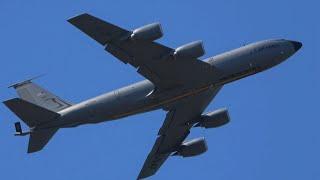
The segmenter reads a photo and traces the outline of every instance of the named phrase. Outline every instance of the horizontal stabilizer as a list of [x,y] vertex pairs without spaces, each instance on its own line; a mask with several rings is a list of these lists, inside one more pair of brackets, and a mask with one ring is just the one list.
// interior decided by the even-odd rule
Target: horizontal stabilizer
[[50,130],[46,130],[38,131],[30,133],[29,145],[28,146],[28,153],[31,153],[39,151],[43,149],[43,148],[49,141],[52,137],[57,131],[59,129],[48,129]]
[[[4,100],[4,104],[12,111],[23,121],[30,127],[33,129],[35,127],[47,122],[55,120],[61,115],[57,113],[44,108],[19,98],[16,98],[5,101]],[[16,131],[16,135],[21,136],[25,135],[30,134],[28,149],[28,153],[35,152],[41,150],[45,146],[55,133],[59,129],[55,128],[53,129],[39,130],[32,130],[29,132],[22,132],[21,126],[18,121],[15,125]]]
[[23,121],[30,127],[34,127],[37,125],[50,121],[54,120],[60,116],[61,115],[57,113],[44,108],[19,98],[15,98],[2,102],[13,112]]

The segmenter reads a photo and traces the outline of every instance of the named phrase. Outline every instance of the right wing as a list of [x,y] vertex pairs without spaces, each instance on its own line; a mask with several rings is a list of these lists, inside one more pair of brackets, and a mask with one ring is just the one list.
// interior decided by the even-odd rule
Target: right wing
[[141,41],[135,40],[133,41],[128,38],[132,32],[109,23],[88,14],[82,14],[67,20],[72,24],[105,47],[106,52],[107,51],[123,62],[128,63],[138,69],[136,71],[152,82],[158,90],[171,89],[179,86],[190,87],[201,86],[207,84],[214,77],[216,72],[211,65],[195,58],[180,58],[174,59],[169,55],[175,50],[171,48],[152,41]]
[[138,177],[138,179],[145,178],[155,174],[168,157],[174,152],[177,151],[180,146],[190,132],[190,128],[192,128],[194,121],[199,118],[204,110],[210,102],[219,91],[221,87],[217,88],[212,88],[195,96],[191,96],[171,105],[169,108],[170,109],[163,124],[158,133],[158,136],[156,141],[144,164]]

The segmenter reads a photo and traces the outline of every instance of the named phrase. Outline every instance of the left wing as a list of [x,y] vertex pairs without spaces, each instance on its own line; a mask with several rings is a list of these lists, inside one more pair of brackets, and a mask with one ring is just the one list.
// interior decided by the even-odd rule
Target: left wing
[[190,128],[192,128],[193,124],[201,115],[204,110],[210,102],[219,91],[221,87],[217,88],[211,88],[197,95],[188,97],[172,105],[168,108],[170,109],[163,124],[158,133],[157,139],[151,151],[148,156],[138,177],[138,179],[145,178],[150,176],[156,173],[157,171],[165,161],[173,152],[177,151],[180,146],[190,132]]
[[167,47],[156,42],[143,40],[131,40],[130,36],[134,32],[122,28],[95,17],[88,14],[82,14],[67,20],[73,25],[105,47],[104,49],[126,64],[128,63],[138,69],[136,71],[152,82],[158,90],[171,89],[178,86],[193,87],[203,85],[209,82],[211,77],[217,77],[213,74],[216,73],[211,65],[196,58],[191,57],[173,58],[172,54],[175,50],[169,47]]

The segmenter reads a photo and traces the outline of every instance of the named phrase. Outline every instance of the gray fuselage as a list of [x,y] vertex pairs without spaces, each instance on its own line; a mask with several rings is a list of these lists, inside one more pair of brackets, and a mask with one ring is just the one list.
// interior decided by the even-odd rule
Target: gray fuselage
[[220,72],[218,76],[211,79],[214,80],[205,86],[186,89],[170,89],[165,94],[153,95],[154,85],[148,80],[144,80],[136,83],[107,93],[82,102],[60,111],[61,116],[58,120],[38,128],[67,127],[73,127],[83,124],[96,123],[118,119],[127,116],[139,113],[166,107],[168,105],[184,98],[204,91],[213,87],[218,87],[231,82],[245,77],[262,71],[272,67],[282,62],[295,53],[301,46],[298,42],[280,39],[281,40],[266,40],[244,46],[209,58],[204,61],[212,65],[215,70]]

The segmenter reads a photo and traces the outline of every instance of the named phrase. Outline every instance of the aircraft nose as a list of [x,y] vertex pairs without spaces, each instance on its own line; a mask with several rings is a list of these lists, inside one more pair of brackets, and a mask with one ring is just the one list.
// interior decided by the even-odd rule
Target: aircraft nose
[[302,43],[297,41],[290,41],[290,42],[293,46],[295,51],[297,51],[302,47]]

